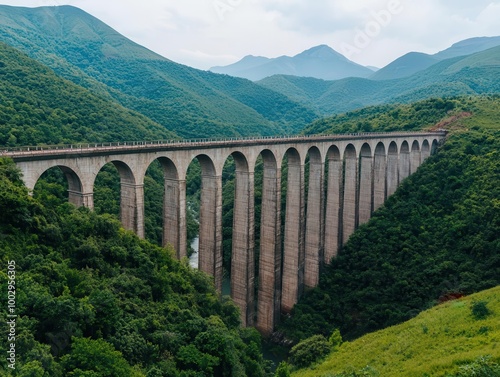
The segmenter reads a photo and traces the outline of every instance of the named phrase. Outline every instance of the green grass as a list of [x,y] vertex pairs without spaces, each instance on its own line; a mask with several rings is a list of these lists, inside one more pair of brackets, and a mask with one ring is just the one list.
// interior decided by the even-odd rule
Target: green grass
[[[370,370],[377,376],[391,377],[402,376],[445,376],[459,371],[459,367],[473,362],[483,356],[491,356],[493,361],[500,362],[500,286],[457,300],[447,302],[424,312],[408,322],[366,335],[352,342],[345,342],[337,352],[332,353],[324,362],[308,369],[300,370],[291,375],[295,377],[331,377],[341,374]],[[475,319],[471,307],[478,302],[485,302],[490,313],[485,319]]]

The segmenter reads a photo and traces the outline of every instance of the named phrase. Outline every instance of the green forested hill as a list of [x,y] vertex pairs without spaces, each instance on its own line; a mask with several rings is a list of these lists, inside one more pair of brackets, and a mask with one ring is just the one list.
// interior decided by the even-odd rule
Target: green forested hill
[[299,78],[291,76],[275,76],[259,81],[259,84],[288,96],[306,105],[313,107],[324,115],[338,114],[367,106],[388,103],[409,103],[433,97],[445,97],[463,95],[491,94],[500,92],[500,46],[467,56],[456,57],[439,62],[422,71],[407,77],[395,80],[373,80],[358,78],[351,78],[335,81],[325,81],[308,78]]
[[51,70],[4,43],[0,42],[0,145],[7,146],[66,143],[77,142],[93,142],[137,140],[155,140],[161,138],[176,138],[175,134],[141,114],[123,107],[111,99],[98,96],[81,87],[59,77]]
[[[120,223],[108,215],[101,216],[84,208],[76,208],[59,200],[51,193],[46,193],[51,199],[43,204],[29,195],[12,161],[0,158],[0,230],[1,294],[6,298],[9,284],[11,293],[15,288],[15,346],[16,356],[15,371],[8,369],[6,357],[1,357],[2,376],[48,376],[52,377],[75,376],[167,376],[171,377],[206,376],[269,376],[268,363],[263,360],[260,348],[260,336],[255,329],[242,329],[239,325],[239,311],[230,301],[220,299],[214,288],[211,278],[188,266],[188,261],[176,261],[171,250],[157,247],[122,229]],[[8,307],[3,299],[0,314],[6,319]],[[15,283],[6,266],[15,266]],[[6,341],[1,341],[0,350],[6,356]]]
[[257,85],[249,81],[198,70],[172,62],[130,41],[103,23],[81,10],[70,6],[31,8],[0,6],[0,40],[20,49],[35,59],[54,69],[59,75],[102,95],[111,96],[125,106],[139,112],[184,137],[197,137],[282,134],[296,132],[317,117],[313,111],[292,101],[288,97]]
[[[405,129],[415,129],[416,125],[429,126],[441,116],[447,115],[437,126],[447,128],[451,131],[447,141],[437,154],[431,157],[411,176],[404,181],[400,187],[373,216],[371,220],[352,235],[343,249],[322,274],[319,286],[306,294],[294,308],[291,318],[284,323],[282,329],[285,335],[296,341],[315,334],[329,335],[336,327],[348,339],[407,320],[439,301],[451,296],[468,294],[500,284],[500,154],[500,128],[499,119],[500,100],[499,96],[432,100],[392,107],[376,107],[346,115],[346,120],[355,130],[366,119],[379,130],[399,124]],[[330,128],[323,128],[323,132],[335,132],[344,127],[344,122],[337,117],[331,120]],[[397,114],[398,122],[392,118]]]

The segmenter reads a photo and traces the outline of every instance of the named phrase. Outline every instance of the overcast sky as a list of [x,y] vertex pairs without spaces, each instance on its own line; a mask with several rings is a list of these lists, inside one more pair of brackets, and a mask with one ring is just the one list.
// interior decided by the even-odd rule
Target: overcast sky
[[381,67],[407,52],[414,51],[434,53],[444,49],[457,41],[476,36],[500,36],[500,1],[484,0],[215,0],[0,0],[2,4],[21,6],[74,5],[97,17],[127,37],[174,61],[204,70],[215,65],[228,65],[247,55],[274,57],[285,55],[293,56],[313,46],[326,44],[360,64]]

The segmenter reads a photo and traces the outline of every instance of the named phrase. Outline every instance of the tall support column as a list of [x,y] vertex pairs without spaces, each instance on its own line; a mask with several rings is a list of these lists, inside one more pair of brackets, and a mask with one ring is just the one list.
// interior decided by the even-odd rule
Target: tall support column
[[202,185],[200,209],[200,223],[199,246],[199,266],[202,271],[214,277],[215,285],[218,292],[222,292],[222,194],[222,176],[202,175]]
[[357,210],[357,178],[358,164],[354,147],[351,149],[347,148],[344,158],[344,189],[343,204],[342,227],[342,242],[344,245],[356,228],[357,220],[356,216]]
[[240,171],[236,170],[236,178],[233,221],[232,246],[231,273],[231,292],[233,300],[240,309],[241,317],[243,326],[253,326],[254,322],[254,308],[255,300],[254,296],[255,282],[254,239],[254,172]]
[[325,240],[324,253],[325,263],[329,264],[332,258],[337,256],[337,253],[340,245],[339,240],[340,230],[339,232],[342,201],[343,183],[342,175],[343,169],[343,164],[338,152],[334,155],[328,157],[328,176],[326,202],[325,227]]
[[393,142],[390,147],[388,152],[387,161],[387,197],[391,196],[396,190],[398,185],[399,180],[398,173],[398,159],[397,148]]
[[366,223],[370,219],[372,211],[373,193],[373,159],[370,151],[366,151],[367,155],[363,155],[364,151],[362,151],[360,166],[359,196],[359,225]]
[[399,170],[399,183],[400,183],[406,178],[410,175],[410,152],[408,146],[408,145],[405,141],[402,148],[400,152],[399,161],[400,165]]
[[269,157],[264,155],[264,164],[262,194],[259,268],[258,305],[257,320],[256,327],[263,335],[270,335],[279,321],[280,317],[281,293],[281,266],[282,262],[281,249],[281,171],[277,166],[274,157],[271,162]]
[[416,172],[418,168],[421,164],[421,152],[418,146],[418,144],[414,143],[413,147],[412,145],[410,164],[410,174],[412,174]]
[[311,288],[316,287],[319,281],[320,265],[322,264],[324,257],[323,243],[322,241],[324,201],[323,189],[324,181],[323,176],[324,166],[319,155],[316,160],[311,152],[309,168],[309,178],[306,221],[305,240],[305,257],[304,280],[304,287]]
[[386,195],[386,160],[385,149],[381,143],[375,150],[373,173],[374,171],[373,188],[374,193],[373,200],[373,207],[374,211],[378,209],[385,201]]
[[286,205],[284,247],[283,276],[282,297],[281,310],[286,313],[290,312],[300,296],[303,290],[304,260],[304,227],[305,223],[304,190],[304,165],[301,164],[299,156],[289,156],[288,163],[288,181]]
[[122,224],[125,229],[134,231],[139,238],[144,238],[144,186],[133,184],[126,182],[121,182],[121,209],[120,216]]
[[168,244],[172,245],[178,258],[181,259],[187,255],[186,248],[186,230],[185,207],[185,192],[186,184],[185,180],[170,179],[166,178],[165,181],[165,187],[163,213],[163,245],[166,246]]

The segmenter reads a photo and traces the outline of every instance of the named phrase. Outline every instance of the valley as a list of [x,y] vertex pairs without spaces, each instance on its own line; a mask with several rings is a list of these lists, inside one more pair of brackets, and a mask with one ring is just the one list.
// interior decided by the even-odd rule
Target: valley
[[[270,163],[279,143],[249,160],[252,167],[245,201],[253,206],[237,207],[244,155],[235,149],[225,161],[217,162],[217,174],[206,167],[212,152],[195,153],[177,167],[182,173],[173,187],[172,165],[161,155],[145,169],[143,180],[133,189],[143,193],[144,211],[142,239],[123,224],[124,200],[133,186],[123,184],[125,166],[109,156],[100,170],[91,173],[80,166],[92,179],[94,209],[73,205],[78,192],[88,201],[90,191],[77,190],[68,166],[49,168],[30,193],[12,159],[0,158],[0,258],[3,266],[15,259],[17,275],[16,371],[8,376],[264,376],[391,376],[471,376],[462,371],[491,368],[492,377],[498,375],[498,287],[500,283],[500,167],[500,41],[498,37],[466,39],[435,55],[410,53],[375,72],[369,69],[337,79],[301,77],[300,67],[321,72],[321,58],[345,59],[325,44],[298,54],[295,70],[278,75],[272,66],[290,62],[290,57],[277,62],[266,58],[247,57],[244,69],[266,64],[272,76],[248,79],[194,69],[171,61],[127,39],[95,17],[73,6],[28,8],[0,5],[0,149],[49,145],[165,141],[173,142],[191,138],[293,137],[306,140],[309,136],[387,132],[447,131],[447,141],[412,174],[397,181],[400,187],[377,209],[370,203],[370,221],[354,221],[356,229],[331,260],[318,264],[318,286],[299,287],[296,304],[287,311],[276,311],[274,331],[261,332],[241,325],[241,305],[217,291],[213,277],[195,269],[165,240],[171,226],[166,223],[164,205],[177,186],[184,189],[185,229],[181,242],[187,247],[203,233],[200,217],[217,213],[217,232],[211,232],[222,251],[217,265],[224,279],[242,281],[245,269],[236,270],[232,247],[247,219],[254,218],[254,237],[245,245],[256,287],[246,293],[259,296],[261,231],[270,227],[261,222],[262,213],[273,213],[273,231],[264,234],[275,237],[279,258],[284,257],[286,224],[292,218],[305,227],[315,219],[306,214],[315,206],[313,191],[328,189],[329,159],[295,143],[289,147],[300,151],[300,164],[292,151]],[[339,334],[345,343],[324,359],[300,370],[291,348],[314,337],[322,347],[333,334]],[[353,213],[358,213],[367,199],[357,190],[368,155],[355,155],[350,162],[357,173],[350,182],[347,173],[340,173],[338,183],[353,186]],[[475,318],[472,309],[477,302],[484,302],[488,309],[485,318]],[[279,367],[263,356],[263,342],[267,351],[284,361]],[[304,205],[297,218],[288,203]],[[317,165],[328,166],[323,176],[316,180]],[[318,214],[327,214],[327,201],[320,201]],[[299,180],[300,194],[290,194],[295,179]],[[296,249],[303,247],[299,232],[287,232],[297,237]],[[269,201],[269,181],[274,182],[273,201]],[[201,214],[208,204],[220,209]],[[208,184],[211,177],[217,177],[216,189]],[[212,200],[201,194],[208,185]],[[2,293],[7,298],[7,285],[2,282]],[[400,165],[394,165],[398,174],[405,175]],[[412,341],[400,338],[411,333]],[[343,155],[351,151],[346,143]],[[5,358],[0,363],[7,370]]]

